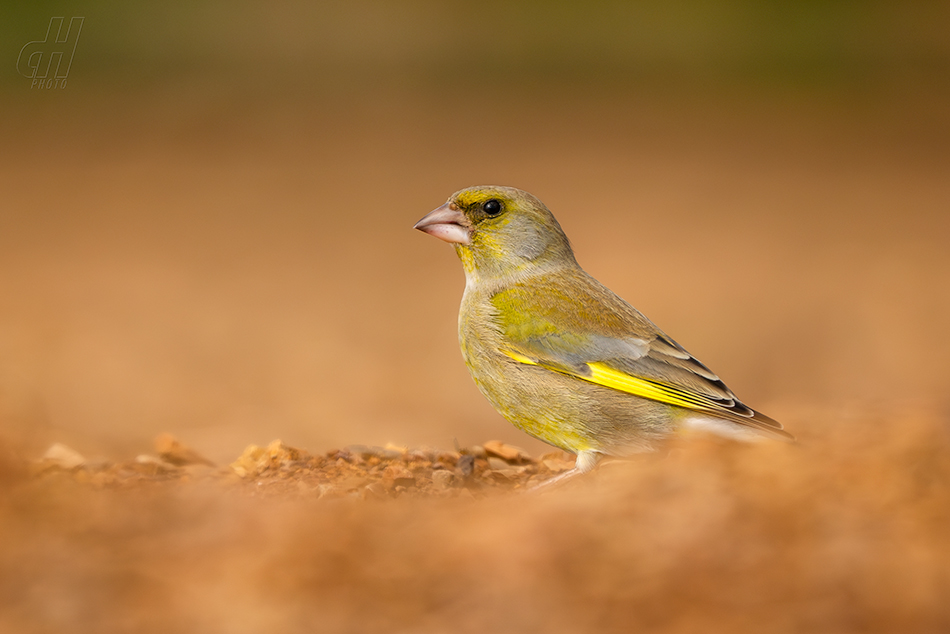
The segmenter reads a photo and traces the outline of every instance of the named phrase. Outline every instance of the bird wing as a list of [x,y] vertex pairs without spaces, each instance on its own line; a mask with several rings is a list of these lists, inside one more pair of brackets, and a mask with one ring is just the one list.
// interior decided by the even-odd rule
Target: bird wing
[[633,395],[727,420],[787,439],[792,438],[778,422],[744,405],[716,375],[634,308],[581,270],[569,270],[536,277],[503,289],[492,297],[496,323],[504,342],[500,352],[519,363],[537,366]]

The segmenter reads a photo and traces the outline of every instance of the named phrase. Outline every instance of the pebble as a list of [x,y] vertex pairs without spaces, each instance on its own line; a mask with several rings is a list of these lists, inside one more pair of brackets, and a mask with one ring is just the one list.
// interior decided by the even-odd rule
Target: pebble
[[470,477],[474,473],[475,456],[470,454],[465,454],[460,457],[457,463],[457,467],[463,477],[466,478]]
[[256,476],[266,471],[278,470],[285,465],[293,465],[310,458],[309,454],[302,450],[286,445],[281,440],[275,440],[265,448],[254,445],[249,445],[238,459],[230,465],[232,470],[241,477]]
[[493,470],[504,470],[508,469],[510,465],[505,460],[490,455],[487,459],[489,468]]
[[554,457],[550,458],[542,458],[541,463],[544,467],[551,471],[556,473],[570,469],[574,467],[574,461],[558,457]]
[[178,466],[183,466],[193,464],[201,464],[209,466],[215,466],[213,462],[189,447],[180,442],[172,434],[164,433],[156,437],[154,444],[156,451],[163,460],[171,464]]
[[50,465],[69,470],[78,468],[84,465],[85,459],[81,454],[66,445],[59,443],[55,443],[45,452],[42,458],[42,462]]
[[135,459],[136,463],[144,465],[153,465],[161,469],[167,470],[174,469],[174,465],[170,464],[155,456],[144,454],[140,454]]
[[435,486],[440,489],[446,489],[450,488],[454,485],[456,478],[452,472],[444,470],[440,470],[432,472],[432,481]]
[[508,462],[525,461],[530,460],[530,456],[524,450],[512,445],[508,445],[497,440],[494,440],[484,443],[484,448],[487,454],[496,456]]
[[383,475],[383,480],[393,487],[408,487],[415,485],[415,477],[412,472],[405,468],[397,465],[391,465],[384,470]]
[[471,455],[476,458],[485,458],[487,455],[487,451],[483,446],[479,445],[475,445],[465,450],[463,450],[463,454]]

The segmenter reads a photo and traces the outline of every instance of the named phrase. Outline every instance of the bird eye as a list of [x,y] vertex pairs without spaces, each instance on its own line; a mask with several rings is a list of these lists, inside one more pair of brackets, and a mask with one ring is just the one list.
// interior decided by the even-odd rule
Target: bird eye
[[496,199],[490,199],[483,204],[482,208],[485,213],[490,216],[496,216],[501,213],[502,209],[501,202]]

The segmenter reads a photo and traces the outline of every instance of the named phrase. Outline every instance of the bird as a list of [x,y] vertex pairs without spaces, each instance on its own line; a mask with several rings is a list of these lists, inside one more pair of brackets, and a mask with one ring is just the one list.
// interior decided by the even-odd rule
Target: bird
[[466,281],[459,313],[459,341],[462,357],[477,387],[503,417],[528,434],[576,456],[574,468],[546,481],[552,483],[590,472],[605,457],[626,458],[644,452],[656,451],[669,437],[692,428],[744,441],[770,438],[793,442],[794,438],[779,422],[743,404],[718,376],[636,309],[580,268],[566,234],[548,208],[535,196],[511,186],[476,186],[460,190],[413,226],[419,230],[453,245],[463,265]]

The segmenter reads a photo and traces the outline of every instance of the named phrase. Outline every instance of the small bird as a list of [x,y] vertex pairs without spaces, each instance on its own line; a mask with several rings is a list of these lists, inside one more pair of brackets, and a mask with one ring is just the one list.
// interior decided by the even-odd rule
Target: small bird
[[591,471],[603,456],[623,457],[652,450],[665,438],[681,429],[696,428],[747,441],[766,437],[793,440],[780,423],[744,405],[718,377],[637,310],[585,272],[578,264],[566,235],[547,207],[531,194],[511,187],[478,186],[460,190],[413,227],[454,245],[465,271],[466,283],[459,315],[459,338],[462,355],[477,387],[503,417],[530,435],[576,455],[575,467],[549,482]]

